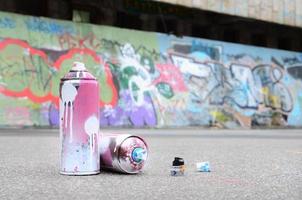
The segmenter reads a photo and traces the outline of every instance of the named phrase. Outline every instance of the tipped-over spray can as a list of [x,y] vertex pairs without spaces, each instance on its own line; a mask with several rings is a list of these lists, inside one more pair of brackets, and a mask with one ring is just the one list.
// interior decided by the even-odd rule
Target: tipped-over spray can
[[68,175],[85,175],[96,174],[100,172],[98,145],[99,135],[99,88],[98,83],[95,77],[87,71],[84,64],[79,62],[74,62],[73,66],[69,72],[61,79],[60,86],[60,136],[61,148],[60,155],[61,159],[60,166],[60,173]]
[[100,135],[99,149],[100,155],[100,160],[101,170],[105,169],[110,170],[126,173],[133,174],[141,172],[146,162],[148,155],[148,147],[145,141],[141,137],[135,136],[128,134],[104,134],[104,133]]

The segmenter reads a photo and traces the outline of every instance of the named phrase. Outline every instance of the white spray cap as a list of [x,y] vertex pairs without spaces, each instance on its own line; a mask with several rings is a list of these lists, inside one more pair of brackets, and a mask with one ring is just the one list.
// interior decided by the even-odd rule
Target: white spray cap
[[85,64],[81,62],[76,61],[73,63],[72,70],[78,71],[82,71],[86,70],[85,65]]
[[197,171],[204,172],[210,172],[211,171],[210,166],[210,165],[209,161],[205,161],[207,162],[200,162],[196,163],[196,167]]

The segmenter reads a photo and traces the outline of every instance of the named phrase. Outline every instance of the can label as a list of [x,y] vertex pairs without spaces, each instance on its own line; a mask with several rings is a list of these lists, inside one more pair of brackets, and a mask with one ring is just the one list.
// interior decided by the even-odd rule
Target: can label
[[98,105],[99,95],[99,90],[97,80],[71,80],[62,81],[60,87],[60,129],[61,151],[61,174],[94,174],[100,171],[98,146],[99,116],[99,109]]
[[172,166],[172,167],[170,171],[170,175],[173,176],[183,176],[185,172],[185,166],[183,165],[179,166]]

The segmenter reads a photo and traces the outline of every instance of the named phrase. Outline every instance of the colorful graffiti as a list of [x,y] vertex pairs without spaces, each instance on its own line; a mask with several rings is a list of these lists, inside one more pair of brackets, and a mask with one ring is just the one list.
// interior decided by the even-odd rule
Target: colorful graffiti
[[227,128],[249,128],[259,126],[269,127],[282,126],[297,127],[302,125],[302,53],[269,49],[187,37],[179,38],[169,35],[134,31],[110,27],[79,24],[63,21],[17,15],[0,12],[0,126],[46,126],[57,127],[59,123],[58,103],[59,99],[59,80],[70,68],[74,61],[84,62],[93,75],[98,78],[100,85],[100,126],[147,127],[174,127],[201,126]]

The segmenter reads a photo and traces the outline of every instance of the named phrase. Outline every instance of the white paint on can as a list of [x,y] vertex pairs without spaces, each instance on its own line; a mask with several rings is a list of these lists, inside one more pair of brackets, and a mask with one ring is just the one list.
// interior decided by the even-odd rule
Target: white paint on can
[[77,94],[77,90],[76,89],[72,84],[72,83],[65,82],[62,87],[62,99],[64,106],[64,114],[65,112],[64,120],[65,128],[67,128],[68,121],[67,123],[68,115],[68,104],[70,104],[70,106],[69,127],[70,133],[69,142],[72,142],[73,134],[73,130],[72,132],[73,126],[72,128],[73,116],[73,103],[75,99]]
[[92,159],[94,151],[94,136],[95,138],[98,133],[99,127],[99,121],[97,117],[95,116],[90,116],[85,122],[85,131],[88,136],[89,134],[90,146],[90,151],[91,157],[90,155],[91,160],[91,164],[93,164],[92,161]]

